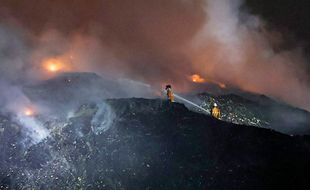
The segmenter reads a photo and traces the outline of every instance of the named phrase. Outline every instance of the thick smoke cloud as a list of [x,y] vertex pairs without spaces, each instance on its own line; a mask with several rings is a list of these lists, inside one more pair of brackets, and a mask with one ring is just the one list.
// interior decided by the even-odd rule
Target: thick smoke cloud
[[[4,25],[0,25],[0,59],[1,63],[0,72],[0,85],[1,95],[0,104],[2,108],[6,107],[7,110],[16,112],[16,105],[22,102],[26,104],[28,100],[23,94],[20,89],[20,87],[22,84],[23,78],[26,74],[25,68],[26,62],[28,58],[27,54],[28,54],[26,45],[24,44],[21,36],[14,30],[9,29]],[[9,101],[13,99],[16,101]]]
[[15,30],[4,25],[0,25],[0,93],[0,112],[3,114],[10,114],[12,119],[17,123],[22,126],[21,131],[23,131],[25,135],[23,145],[26,146],[38,143],[48,136],[49,134],[48,130],[45,129],[40,122],[33,118],[27,117],[24,115],[24,111],[31,105],[31,101],[24,94],[22,90],[22,86],[28,83],[24,81],[27,77],[28,67],[27,69],[28,62],[29,56],[28,58],[29,52],[27,46],[23,39],[22,34],[20,34]]
[[[82,0],[53,0],[40,1],[30,0],[26,1],[4,0],[1,4],[0,11],[1,21],[9,27],[18,28],[17,32],[28,35],[23,37],[31,44],[26,53],[29,68],[28,75],[37,80],[47,77],[40,65],[44,59],[52,57],[59,59],[69,65],[67,71],[93,71],[106,76],[117,78],[128,78],[149,84],[156,88],[166,83],[172,83],[178,91],[193,89],[187,76],[197,73],[208,79],[226,83],[231,86],[254,92],[266,94],[277,98],[299,107],[310,109],[309,100],[309,79],[303,69],[304,60],[301,49],[295,48],[283,51],[274,48],[283,40],[280,34],[275,31],[267,31],[263,20],[240,9],[243,1],[237,0],[198,0],[194,1],[182,0],[133,0],[129,1],[117,0],[91,0],[86,2]],[[25,60],[22,56],[18,58]]]
[[296,106],[302,107],[309,110],[310,106],[310,95],[309,78],[304,69],[306,65],[306,61],[303,57],[301,48],[292,48],[290,51],[286,50],[276,50],[276,46],[280,44],[284,40],[279,33],[272,32],[265,29],[265,24],[259,17],[247,14],[246,12],[240,12],[241,1],[237,0],[209,0],[206,7],[206,11],[208,18],[203,28],[197,36],[194,42],[194,52],[189,53],[198,72],[204,67],[203,73],[211,78],[222,81],[226,83],[248,91],[265,94],[290,103]]
[[[160,75],[162,80],[175,81],[179,78],[183,78],[184,72],[179,69],[190,70],[190,61],[179,50],[186,47],[193,37],[201,27],[205,18],[205,14],[203,9],[204,1],[181,1],[177,0],[167,1],[163,0],[157,1],[145,1],[141,0],[125,1],[118,0],[114,1],[106,1],[92,0],[85,3],[85,1],[59,1],[61,0],[39,2],[30,0],[26,2],[16,1],[6,1],[2,2],[4,9],[2,7],[3,21],[12,20],[28,30],[29,30],[35,40],[39,36],[44,36],[52,30],[59,32],[63,37],[69,41],[59,43],[57,48],[61,48],[72,40],[72,46],[81,46],[84,55],[90,58],[89,63],[84,63],[84,67],[89,64],[104,67],[110,63],[101,54],[113,53],[117,59],[122,61],[122,64],[117,64],[112,68],[117,69],[118,73],[126,73],[134,79],[146,79],[152,83],[160,81],[159,77]],[[52,38],[49,40],[45,39],[45,41],[52,42],[56,40]],[[57,50],[50,50],[53,54],[57,54]]]

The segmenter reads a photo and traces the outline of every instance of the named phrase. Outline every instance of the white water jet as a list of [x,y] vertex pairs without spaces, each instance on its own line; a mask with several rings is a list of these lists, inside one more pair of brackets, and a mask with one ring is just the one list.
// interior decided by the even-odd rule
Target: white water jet
[[203,111],[207,113],[208,114],[210,114],[210,111],[206,109],[205,109],[191,101],[188,100],[176,94],[174,94],[175,98],[176,98],[189,104],[197,108],[198,108]]

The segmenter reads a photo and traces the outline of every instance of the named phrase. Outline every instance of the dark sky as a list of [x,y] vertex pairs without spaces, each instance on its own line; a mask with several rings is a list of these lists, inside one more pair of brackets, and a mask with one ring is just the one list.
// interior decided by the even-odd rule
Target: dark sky
[[[295,38],[301,43],[307,46],[307,52],[310,52],[310,8],[308,0],[246,0],[246,4],[248,9],[250,9],[252,13],[257,14],[261,16],[266,20],[267,20],[270,26],[268,26],[279,30],[284,32],[282,33],[288,32],[287,37]],[[290,40],[293,41],[293,39]]]

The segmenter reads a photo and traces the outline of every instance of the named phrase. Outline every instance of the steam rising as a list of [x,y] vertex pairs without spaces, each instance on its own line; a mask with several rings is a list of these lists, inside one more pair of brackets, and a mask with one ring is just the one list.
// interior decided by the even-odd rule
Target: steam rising
[[110,128],[115,117],[115,115],[114,113],[109,106],[104,103],[98,103],[97,106],[98,108],[96,113],[91,122],[93,132],[96,134],[100,134],[100,133],[104,132]]
[[16,121],[23,127],[22,129],[25,133],[26,138],[25,139],[25,143],[23,143],[27,146],[39,143],[43,140],[50,136],[49,133],[49,131],[43,126],[44,125],[35,119],[36,118],[26,116],[24,115],[18,115]]

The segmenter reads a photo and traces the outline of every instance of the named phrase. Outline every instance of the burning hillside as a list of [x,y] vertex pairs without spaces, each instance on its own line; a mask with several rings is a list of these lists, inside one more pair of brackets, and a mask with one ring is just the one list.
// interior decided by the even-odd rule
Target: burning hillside
[[[118,81],[111,80],[110,78],[104,78],[94,73],[65,73],[36,85],[27,86],[22,89],[33,103],[47,106],[60,117],[63,113],[66,117],[68,111],[75,109],[84,103],[95,102],[99,100],[111,98],[145,97],[154,98],[159,96],[156,91],[152,90],[149,86],[136,82],[122,80]],[[295,108],[283,103],[271,99],[265,96],[254,94],[238,92],[235,94],[230,94],[233,93],[227,90],[228,94],[218,95],[214,95],[206,93],[199,94],[196,96],[200,99],[196,102],[203,108],[208,115],[213,103],[216,102],[222,111],[222,120],[232,123],[244,125],[248,125],[273,129],[286,134],[310,134],[309,130],[310,116],[309,112]],[[187,104],[191,108],[193,103],[175,94],[176,101]],[[208,85],[217,87],[223,94],[227,89],[220,88],[218,84],[204,81]],[[184,96],[195,100],[196,94],[192,95]],[[192,110],[201,111],[197,106]]]
[[29,0],[25,1],[1,0],[0,5],[0,151],[0,189],[170,189],[268,189],[272,187],[309,189],[307,178],[309,174],[309,134],[310,88],[307,49],[293,38],[287,38],[289,31],[280,32],[258,15],[254,15],[242,0],[133,0],[129,1],[75,0]]
[[194,83],[198,83],[207,84],[205,83],[215,84],[219,86],[219,87],[224,89],[225,87],[226,89],[226,85],[224,83],[209,79],[206,79],[197,74],[193,74],[195,75],[192,75],[188,78]]

